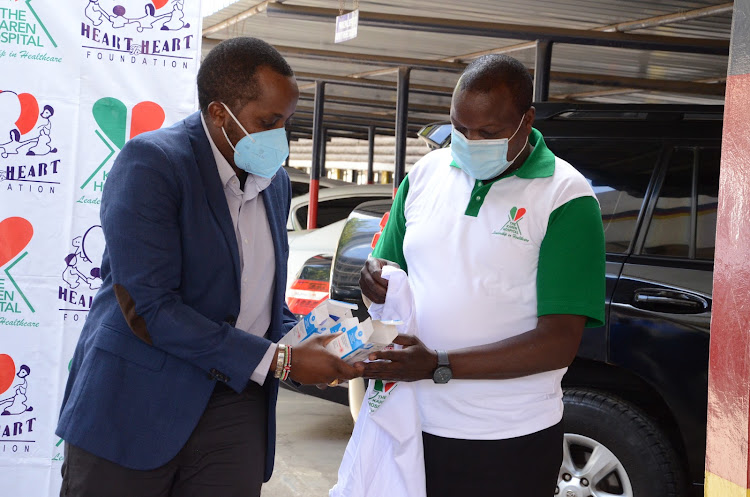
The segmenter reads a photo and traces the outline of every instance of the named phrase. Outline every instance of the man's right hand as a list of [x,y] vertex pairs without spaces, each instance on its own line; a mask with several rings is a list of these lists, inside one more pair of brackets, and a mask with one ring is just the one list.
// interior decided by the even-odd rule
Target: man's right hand
[[324,348],[326,345],[341,333],[310,337],[300,344],[293,347],[292,352],[292,361],[290,375],[291,379],[303,384],[327,384],[337,380],[347,380],[362,376],[364,369],[361,363],[357,367],[350,365]]
[[387,265],[399,267],[396,263],[384,259],[372,258],[368,258],[360,273],[359,285],[364,296],[375,304],[384,304],[388,286],[388,280],[382,278],[382,268]]

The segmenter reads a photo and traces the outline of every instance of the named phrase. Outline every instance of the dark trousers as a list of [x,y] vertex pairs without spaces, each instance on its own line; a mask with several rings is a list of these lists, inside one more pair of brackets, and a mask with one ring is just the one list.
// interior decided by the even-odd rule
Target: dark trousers
[[562,447],[563,433],[562,422],[552,427],[526,436],[502,440],[469,440],[445,438],[423,433],[427,497],[459,497],[476,496],[499,497],[553,497],[562,461]]
[[238,394],[222,384],[216,388],[202,417],[186,444],[174,458],[162,467],[145,471],[129,469],[94,455],[73,445],[65,444],[65,457],[62,469],[63,479],[60,496],[68,497],[259,497],[264,474],[267,434],[267,398],[261,386],[249,381],[248,389]]

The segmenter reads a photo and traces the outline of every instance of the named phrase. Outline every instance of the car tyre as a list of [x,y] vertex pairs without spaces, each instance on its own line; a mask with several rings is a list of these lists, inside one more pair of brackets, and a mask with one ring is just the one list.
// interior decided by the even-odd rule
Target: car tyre
[[667,438],[652,420],[639,409],[623,400],[600,392],[582,389],[566,389],[564,395],[564,432],[563,463],[558,480],[558,495],[608,495],[628,497],[683,497],[685,493],[685,480],[681,462]]

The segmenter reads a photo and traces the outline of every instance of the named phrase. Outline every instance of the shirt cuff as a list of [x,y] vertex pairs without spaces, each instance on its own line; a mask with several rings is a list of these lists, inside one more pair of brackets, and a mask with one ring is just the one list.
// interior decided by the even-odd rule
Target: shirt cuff
[[255,370],[252,374],[250,380],[257,383],[262,386],[263,386],[266,379],[269,373],[269,369],[276,351],[278,347],[278,343],[272,343],[269,347],[262,359]]

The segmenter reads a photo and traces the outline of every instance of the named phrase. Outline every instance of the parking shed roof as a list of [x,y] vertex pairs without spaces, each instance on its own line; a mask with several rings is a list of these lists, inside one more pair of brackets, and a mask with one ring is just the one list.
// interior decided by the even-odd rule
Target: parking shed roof
[[[680,0],[469,0],[238,0],[203,18],[203,53],[221,40],[237,36],[257,36],[276,46],[289,61],[296,74],[302,93],[292,130],[294,137],[311,135],[314,80],[327,80],[324,122],[330,133],[346,136],[366,136],[367,125],[376,125],[381,133],[393,134],[396,109],[396,77],[399,66],[410,66],[409,135],[428,122],[447,119],[451,91],[463,67],[474,58],[487,53],[508,53],[534,70],[538,40],[552,41],[548,100],[562,102],[723,104],[733,3],[707,0],[686,1]],[[334,17],[358,6],[360,13],[358,37],[343,43],[334,44]]]

